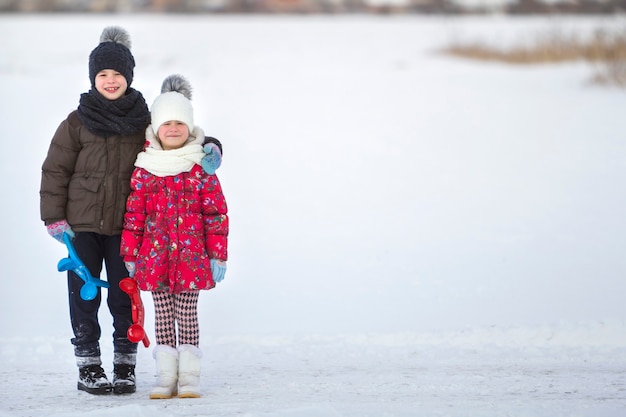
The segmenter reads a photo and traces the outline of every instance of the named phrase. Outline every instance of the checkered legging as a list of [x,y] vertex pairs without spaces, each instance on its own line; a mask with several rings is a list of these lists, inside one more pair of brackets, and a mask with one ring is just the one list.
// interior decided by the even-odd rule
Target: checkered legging
[[155,310],[155,328],[156,343],[160,345],[168,345],[173,347],[177,347],[176,328],[178,326],[178,342],[181,344],[190,344],[195,346],[199,346],[199,327],[197,309],[199,292],[193,292],[174,294],[162,292],[152,292]]

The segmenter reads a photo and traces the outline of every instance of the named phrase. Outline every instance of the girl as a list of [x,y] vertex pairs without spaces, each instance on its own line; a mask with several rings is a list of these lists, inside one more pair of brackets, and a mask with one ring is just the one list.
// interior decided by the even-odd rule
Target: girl
[[197,309],[199,291],[211,289],[223,279],[226,268],[228,224],[227,207],[218,178],[205,172],[202,167],[204,134],[200,127],[194,126],[190,84],[181,75],[172,75],[165,79],[161,94],[155,100],[151,109],[151,125],[146,129],[147,142],[145,150],[138,155],[131,181],[131,192],[128,198],[121,244],[121,253],[129,271],[135,278],[141,290],[152,292],[155,309],[155,333],[157,345],[153,352],[157,370],[157,383],[149,397],[154,399],[169,398],[175,395],[185,398],[201,396],[198,389],[201,358]]

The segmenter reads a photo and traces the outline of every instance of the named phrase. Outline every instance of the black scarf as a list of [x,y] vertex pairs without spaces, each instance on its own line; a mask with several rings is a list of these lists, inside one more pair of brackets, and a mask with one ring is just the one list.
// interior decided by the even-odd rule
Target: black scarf
[[145,130],[150,123],[150,114],[144,98],[140,92],[132,88],[128,88],[126,94],[119,99],[111,101],[102,96],[97,90],[93,89],[86,93],[81,94],[78,109],[78,115],[80,119],[89,131],[99,136],[108,137],[115,135],[129,135]]

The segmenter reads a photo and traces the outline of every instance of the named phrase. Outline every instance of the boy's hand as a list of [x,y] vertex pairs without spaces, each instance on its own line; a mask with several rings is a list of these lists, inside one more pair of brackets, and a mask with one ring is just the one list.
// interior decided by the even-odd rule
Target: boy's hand
[[220,151],[218,146],[214,143],[206,143],[203,147],[206,156],[202,158],[201,163],[202,168],[206,173],[210,175],[214,175],[216,170],[221,166],[222,155]]
[[66,233],[73,239],[75,234],[65,219],[60,221],[56,222],[46,226],[47,231],[50,235],[59,242],[64,244],[63,238],[63,234]]

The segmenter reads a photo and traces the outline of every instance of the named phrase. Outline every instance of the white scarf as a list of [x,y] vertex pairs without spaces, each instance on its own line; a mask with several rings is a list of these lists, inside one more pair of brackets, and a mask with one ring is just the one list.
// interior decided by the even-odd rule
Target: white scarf
[[159,177],[171,176],[190,171],[195,164],[200,164],[202,159],[205,155],[202,144],[204,140],[204,133],[199,127],[195,127],[188,140],[181,148],[170,150],[163,150],[160,142],[157,138],[152,130],[150,125],[146,130],[146,137],[149,144],[145,150],[139,153],[134,166],[145,169],[152,174]]

